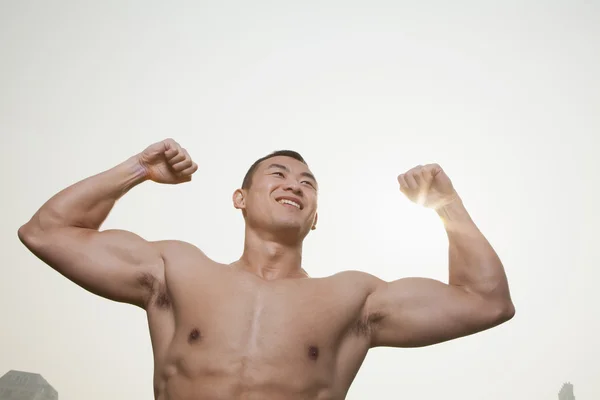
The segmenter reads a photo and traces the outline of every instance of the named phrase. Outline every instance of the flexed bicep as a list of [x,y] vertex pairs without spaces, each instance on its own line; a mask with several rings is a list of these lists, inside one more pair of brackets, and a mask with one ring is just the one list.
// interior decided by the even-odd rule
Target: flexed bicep
[[417,347],[430,345],[473,334],[491,328],[505,321],[505,314],[503,306],[464,289],[429,278],[404,278],[391,282],[382,284],[367,299],[366,309],[367,317],[373,321],[372,328],[371,346],[408,347]]
[[164,264],[161,254],[153,244],[133,233],[121,230],[107,230],[102,232],[84,228],[64,227],[45,232],[20,232],[21,241],[40,259],[68,279],[85,289],[99,296],[115,301],[133,304],[144,308],[151,296],[153,282],[164,277]]

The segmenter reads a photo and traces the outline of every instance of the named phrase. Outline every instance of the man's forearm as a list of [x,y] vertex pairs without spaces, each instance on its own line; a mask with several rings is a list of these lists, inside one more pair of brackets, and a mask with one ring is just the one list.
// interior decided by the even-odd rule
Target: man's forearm
[[449,284],[459,286],[492,300],[511,304],[508,282],[503,265],[497,254],[488,241],[480,231],[471,218],[460,197],[451,203],[438,209],[438,214],[443,220],[449,240]]
[[140,164],[136,156],[131,158],[109,170],[85,179],[66,188],[58,193],[46,202],[36,213],[26,226],[33,227],[43,230],[69,226],[93,229],[98,229],[107,217],[117,200],[135,186],[146,180],[145,171]]

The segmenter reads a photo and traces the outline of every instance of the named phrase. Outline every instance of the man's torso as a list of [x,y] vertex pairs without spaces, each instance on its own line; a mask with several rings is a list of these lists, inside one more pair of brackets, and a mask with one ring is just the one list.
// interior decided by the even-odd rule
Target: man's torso
[[211,261],[199,250],[188,244],[172,243],[164,250],[165,279],[142,277],[140,282],[152,289],[147,311],[155,363],[155,397],[160,400],[240,399],[285,400],[302,399],[343,399],[369,348],[370,341],[369,326],[363,312],[366,299],[377,283],[361,272],[346,272],[325,278],[287,279],[266,281],[250,273]]

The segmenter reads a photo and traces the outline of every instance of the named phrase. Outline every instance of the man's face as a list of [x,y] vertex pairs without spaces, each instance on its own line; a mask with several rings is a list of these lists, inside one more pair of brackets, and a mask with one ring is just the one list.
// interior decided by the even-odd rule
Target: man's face
[[317,183],[313,175],[305,164],[293,158],[284,156],[276,156],[263,161],[259,165],[253,176],[251,186],[246,190],[238,190],[234,195],[234,204],[245,211],[246,223],[263,230],[284,231],[303,237],[315,226],[317,211]]

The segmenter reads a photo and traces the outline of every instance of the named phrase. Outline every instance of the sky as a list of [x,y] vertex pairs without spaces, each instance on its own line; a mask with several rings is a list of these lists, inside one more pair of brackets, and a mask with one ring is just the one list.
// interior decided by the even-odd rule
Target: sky
[[434,212],[410,203],[399,191],[396,176],[418,164],[439,163],[450,177],[473,218],[501,257],[507,272],[517,315],[508,323],[473,336],[419,349],[378,348],[370,352],[349,393],[347,399],[555,399],[564,381],[574,383],[577,400],[600,399],[600,310],[598,234],[600,122],[600,3],[596,1],[406,1],[204,2],[182,1],[0,1],[0,111],[2,202],[0,285],[0,376],[12,369],[41,373],[65,400],[152,399],[152,355],[144,312],[138,308],[101,299],[72,284],[33,256],[17,239],[17,231],[50,196],[72,183],[112,167],[159,140],[171,137],[185,146],[200,166],[191,184],[172,187],[145,182],[119,201],[102,228],[128,229],[149,240],[176,239],[192,242],[217,262],[232,262],[242,254],[243,219],[230,200],[252,161],[276,149],[294,149],[305,157],[320,184],[319,227],[308,235],[304,248],[304,267],[313,277],[326,276],[347,269],[363,270],[388,281],[412,275],[447,280],[447,238]]

